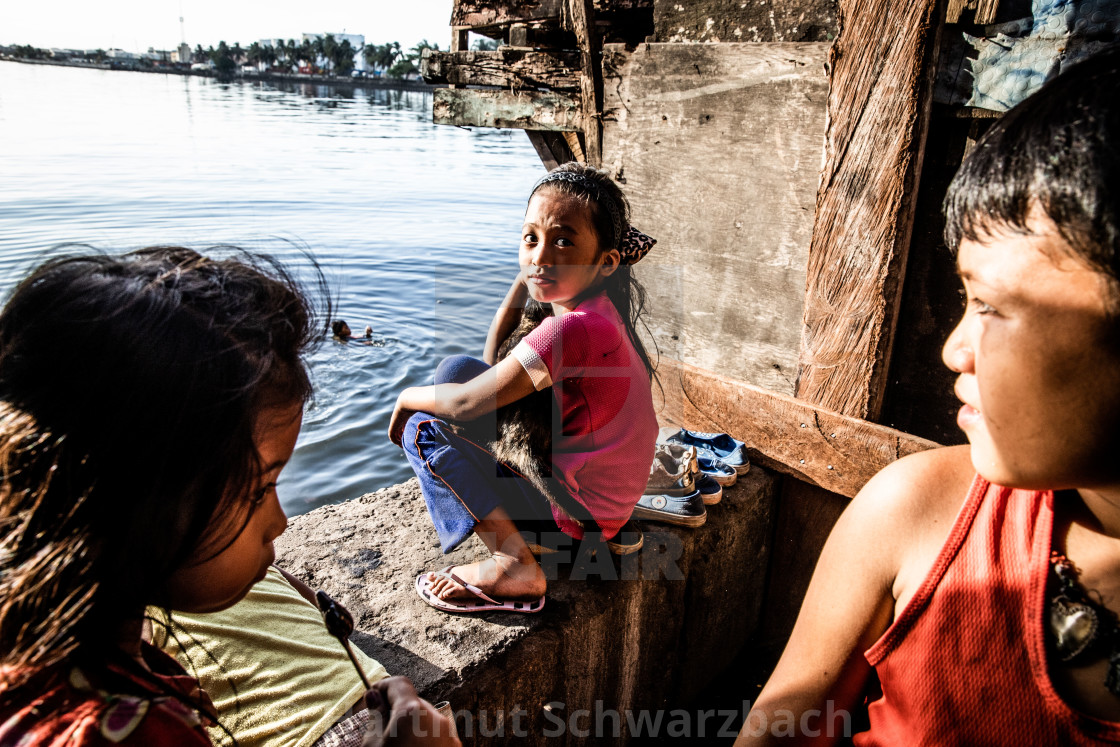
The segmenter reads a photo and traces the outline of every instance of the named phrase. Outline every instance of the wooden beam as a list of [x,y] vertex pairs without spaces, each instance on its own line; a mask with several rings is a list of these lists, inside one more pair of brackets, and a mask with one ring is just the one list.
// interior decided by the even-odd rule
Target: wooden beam
[[422,60],[422,75],[427,82],[457,85],[492,86],[514,90],[543,88],[576,92],[580,91],[580,54],[575,51],[542,51],[507,48],[495,51],[429,52]]
[[584,147],[579,132],[564,132],[563,135],[572,157],[568,160],[573,160],[585,163],[587,162]]
[[526,134],[546,169],[551,170],[563,163],[573,160],[573,155],[567,143],[567,136],[574,136],[576,133],[560,132],[553,132],[537,130],[526,130]]
[[451,25],[473,28],[552,20],[559,21],[561,14],[564,0],[455,0],[452,11]]
[[661,422],[708,432],[726,432],[748,444],[752,461],[847,497],[853,497],[870,478],[885,466],[903,456],[936,447],[936,443],[883,426],[833,412],[792,397],[782,395],[670,359],[661,358],[658,373],[663,393],[654,385],[654,397]]
[[840,33],[828,56],[831,73],[825,151],[809,255],[799,366],[797,396],[837,412],[874,421],[880,412],[895,328],[930,109],[940,24],[937,0],[840,0]]
[[[455,0],[452,11],[451,25],[468,27],[474,30],[486,29],[497,33],[497,28],[517,23],[559,23],[564,15],[565,0]],[[594,0],[595,12],[615,14],[638,13],[652,13],[655,0]]]
[[593,0],[568,0],[568,23],[575,34],[580,49],[581,97],[584,119],[585,162],[598,168],[602,162],[602,77],[600,40],[594,25],[594,13]]
[[581,104],[577,96],[556,92],[516,92],[470,89],[466,90],[436,89],[433,93],[433,123],[450,125],[559,131],[574,131],[580,129],[582,122]]

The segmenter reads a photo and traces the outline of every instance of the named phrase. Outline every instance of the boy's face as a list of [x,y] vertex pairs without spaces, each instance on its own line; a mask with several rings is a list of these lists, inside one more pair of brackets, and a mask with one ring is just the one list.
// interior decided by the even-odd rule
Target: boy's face
[[996,484],[1036,489],[1099,488],[1120,485],[1120,459],[1116,458],[1120,431],[1120,352],[1113,323],[1108,317],[1107,287],[1102,275],[1074,259],[1048,219],[1035,215],[1030,222],[1031,236],[1002,232],[981,242],[962,241],[957,261],[968,299],[964,316],[943,347],[943,360],[959,375],[954,391],[964,404],[957,417],[970,442],[973,465],[980,474]]

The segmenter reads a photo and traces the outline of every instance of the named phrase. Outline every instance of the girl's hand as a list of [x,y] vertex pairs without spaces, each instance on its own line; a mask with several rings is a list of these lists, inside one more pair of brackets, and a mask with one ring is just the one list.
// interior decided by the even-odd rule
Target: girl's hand
[[408,408],[402,407],[401,401],[407,389],[399,395],[392,414],[388,430],[388,436],[390,441],[399,447],[402,447],[403,433],[408,420],[416,411]]
[[375,683],[366,695],[365,701],[370,715],[362,747],[386,747],[419,744],[440,747],[461,747],[461,741],[454,736],[452,723],[437,712],[432,705],[418,696],[411,682],[406,677],[391,677]]

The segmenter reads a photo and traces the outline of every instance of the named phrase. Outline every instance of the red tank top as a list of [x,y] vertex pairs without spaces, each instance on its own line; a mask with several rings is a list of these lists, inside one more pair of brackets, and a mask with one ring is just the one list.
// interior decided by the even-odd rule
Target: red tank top
[[865,655],[880,679],[883,694],[869,705],[870,730],[853,738],[856,745],[919,745],[972,744],[995,745],[1091,744],[1120,741],[1120,723],[1106,722],[1077,712],[1060,699],[1048,678],[1043,618],[1053,519],[1053,493],[1003,488],[977,476],[946,542],[926,579],[894,623]]

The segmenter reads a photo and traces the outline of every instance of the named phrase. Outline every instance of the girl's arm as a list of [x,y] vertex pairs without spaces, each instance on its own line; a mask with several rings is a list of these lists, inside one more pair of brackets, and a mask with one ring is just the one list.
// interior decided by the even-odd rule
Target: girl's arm
[[831,744],[852,734],[854,709],[861,708],[864,689],[872,669],[863,655],[892,624],[898,606],[909,601],[928,575],[946,540],[971,481],[972,469],[967,446],[936,449],[908,456],[889,465],[870,480],[844,511],[823,548],[795,625],[779,663],[757,699],[736,742],[736,747],[760,747],[764,745]]
[[519,323],[525,305],[528,299],[528,291],[521,272],[519,272],[502,303],[496,312],[488,331],[483,354],[483,360],[493,367],[497,361],[497,353],[503,341],[507,339]]
[[409,387],[399,394],[389,427],[389,439],[400,447],[405,424],[410,416],[417,411],[428,413],[439,418],[456,421],[472,420],[522,398],[535,391],[533,381],[518,359],[511,355],[471,380],[461,384],[449,383],[420,387]]

